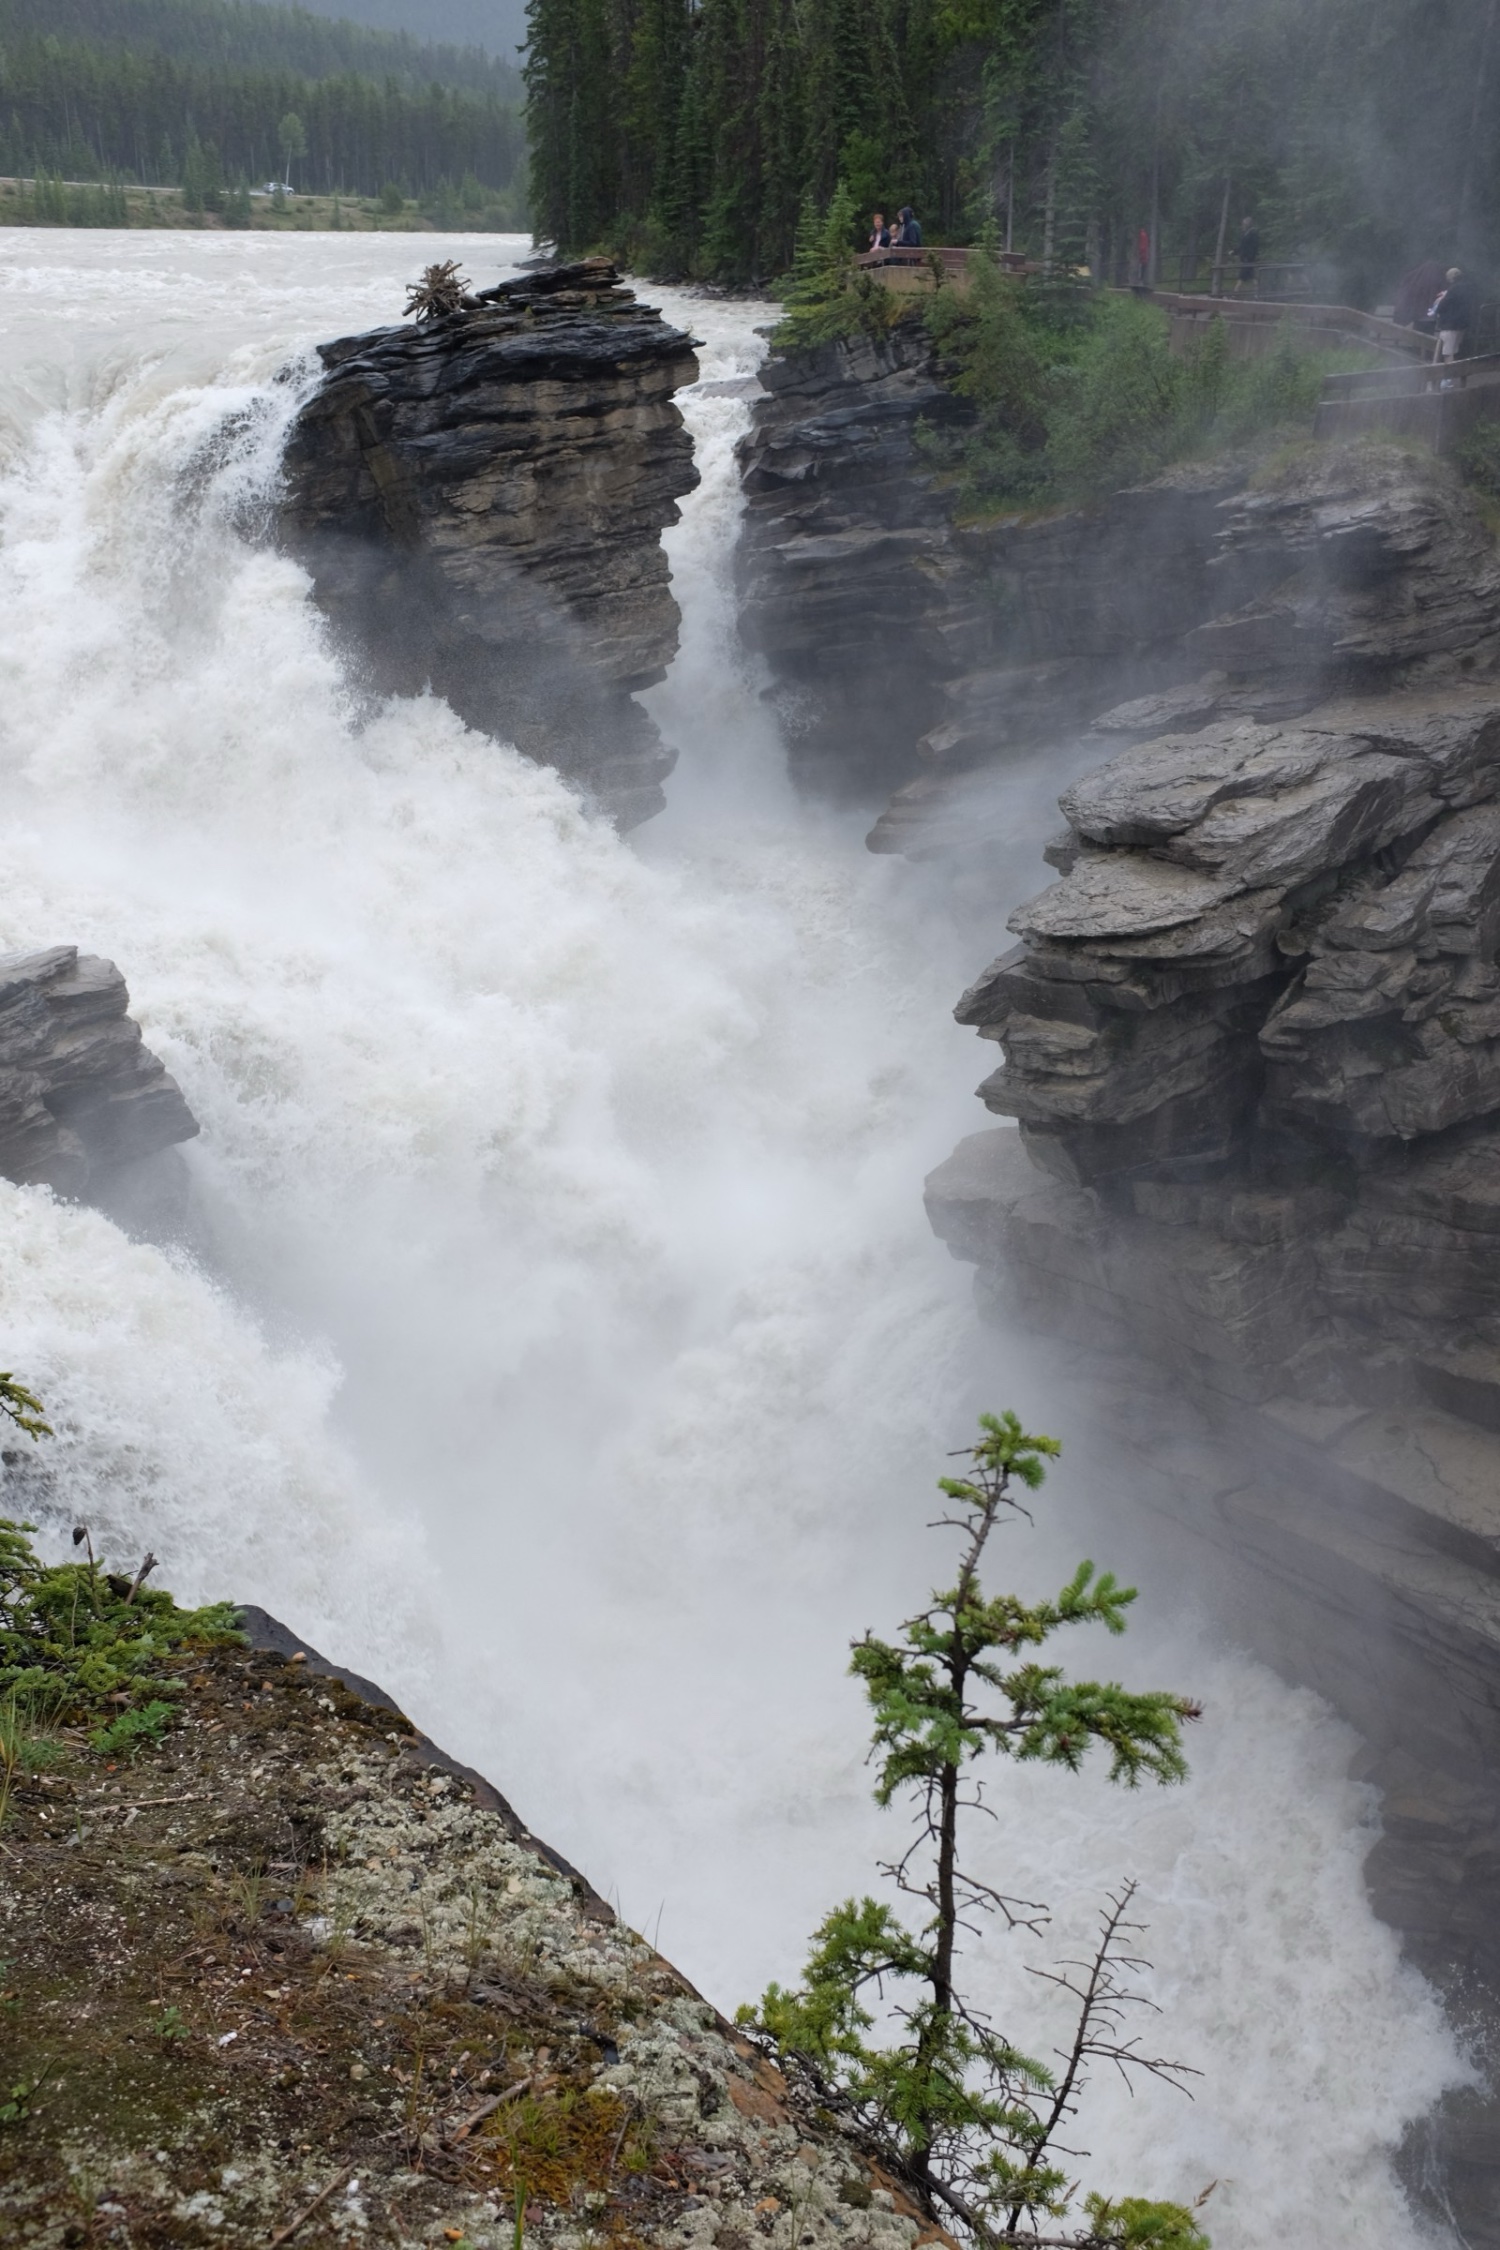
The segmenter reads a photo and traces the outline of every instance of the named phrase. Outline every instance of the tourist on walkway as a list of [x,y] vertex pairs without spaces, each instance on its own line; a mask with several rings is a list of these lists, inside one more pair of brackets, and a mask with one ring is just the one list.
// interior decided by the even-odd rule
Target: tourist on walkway
[[1457,266],[1448,269],[1445,287],[1430,310],[1438,332],[1435,358],[1441,362],[1453,361],[1465,356],[1468,336],[1477,324],[1478,300],[1473,285]]
[[1149,287],[1151,276],[1151,237],[1148,229],[1143,226],[1138,230],[1136,249],[1137,284],[1142,287]]
[[893,244],[909,248],[920,248],[922,244],[922,229],[911,206],[903,206],[899,215],[899,226],[892,238]]
[[1260,237],[1252,219],[1248,216],[1243,219],[1238,245],[1239,275],[1236,293],[1255,289],[1260,255]]
[[873,214],[872,227],[868,248],[871,252],[889,248],[891,244],[891,229],[887,226],[882,213],[877,212]]

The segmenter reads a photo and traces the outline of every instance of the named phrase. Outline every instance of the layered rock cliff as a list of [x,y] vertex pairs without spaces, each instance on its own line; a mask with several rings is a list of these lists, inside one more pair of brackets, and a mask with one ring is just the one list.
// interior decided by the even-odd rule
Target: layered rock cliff
[[[1001,1053],[979,1094],[1008,1125],[971,1136],[927,1184],[934,1226],[980,1274],[983,1305],[1005,1330],[1061,1341],[1080,1419],[1107,1434],[1113,1467],[1172,1529],[1171,1564],[1285,1672],[1324,1691],[1371,1743],[1368,1773],[1386,1789],[1388,1833],[1371,1866],[1376,1896],[1424,1964],[1490,2021],[1500,2012],[1500,1092],[1500,574],[1492,536],[1448,472],[1416,455],[1374,446],[1301,455],[1221,502],[1216,543],[1228,569],[1260,573],[1260,590],[1190,626],[1180,641],[1187,681],[1107,710],[1075,746],[1098,761],[1060,797],[1067,828],[1046,852],[1060,878],[1010,917],[1019,944],[983,971],[957,1012]],[[1500,2242],[1500,2112],[1490,2108],[1451,2128],[1444,2177],[1468,2241]]]
[[467,309],[415,326],[386,328],[321,347],[327,377],[300,413],[286,448],[282,538],[312,573],[315,596],[377,690],[412,693],[430,684],[469,722],[559,769],[626,828],[659,810],[671,757],[633,695],[661,678],[676,648],[679,617],[659,536],[699,478],[674,392],[697,377],[691,341],[622,286],[605,260],[544,269],[478,294]]
[[1188,463],[1085,508],[964,522],[921,434],[963,417],[924,330],[904,324],[887,339],[771,357],[740,462],[747,502],[739,557],[743,637],[767,664],[803,781],[886,805],[869,839],[873,849],[919,857],[980,858],[1011,821],[995,783],[1068,754],[1101,720],[1113,740],[1141,738],[1222,717],[1288,718],[1338,691],[1381,690],[1467,656],[1485,669],[1500,593],[1492,540],[1447,471],[1409,447],[1296,448],[1269,463],[1245,452]]
[[128,1017],[129,993],[114,963],[60,945],[35,954],[0,957],[0,1176],[21,1183],[45,1183],[61,1193],[94,1198],[109,1191],[129,1169],[196,1135],[199,1129],[176,1083],[144,1045],[139,1027]]

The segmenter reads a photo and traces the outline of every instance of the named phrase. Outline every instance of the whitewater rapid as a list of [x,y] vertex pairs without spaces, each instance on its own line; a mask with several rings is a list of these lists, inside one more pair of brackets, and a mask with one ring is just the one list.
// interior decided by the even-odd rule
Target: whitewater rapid
[[[75,942],[120,962],[140,1021],[198,1115],[190,1246],[133,1242],[103,1217],[0,1183],[0,1359],[42,1392],[60,1434],[44,1468],[10,1472],[4,1504],[38,1506],[51,1535],[80,1514],[121,1558],[152,1545],[179,1595],[254,1599],[400,1695],[424,1727],[478,1765],[723,2007],[795,1973],[808,1928],[892,1842],[869,1802],[861,1701],[843,1671],[850,1636],[892,1627],[943,1569],[928,1521],[933,1480],[983,1404],[1005,1404],[1001,1344],[976,1332],[966,1279],[925,1227],[920,1178],[982,1120],[970,1092],[983,1062],[948,1010],[1004,927],[955,929],[934,875],[863,852],[861,820],[801,807],[732,635],[733,459],[764,308],[661,296],[704,342],[704,389],[684,399],[705,478],[668,543],[685,624],[681,658],[651,706],[682,756],[665,817],[622,843],[556,781],[425,698],[368,709],[341,674],[296,569],[262,541],[280,441],[317,339],[395,317],[405,276],[436,253],[489,280],[515,240],[0,233],[0,948]],[[1204,1698],[1187,1788],[1130,1795],[1040,1772],[999,1776],[989,1862],[1008,1890],[1052,1901],[1049,1938],[998,1942],[974,1976],[1029,2044],[1047,2046],[1027,1965],[1068,1952],[1111,1883],[1139,1876],[1165,2049],[1197,2067],[1196,2098],[1102,2084],[1085,2136],[1101,2183],[1189,2197],[1208,2185],[1219,2250],[1421,2242],[1390,2161],[1402,2132],[1465,2068],[1435,2001],[1368,1910],[1359,1873],[1375,1814],[1346,1771],[1353,1740],[1322,1705],[1209,1639],[1167,1585],[1146,1588],[1124,1669]],[[1037,1533],[1011,1533],[1005,1563],[1034,1587],[1072,1566],[1066,1462]],[[1023,864],[1051,825],[1017,806]]]

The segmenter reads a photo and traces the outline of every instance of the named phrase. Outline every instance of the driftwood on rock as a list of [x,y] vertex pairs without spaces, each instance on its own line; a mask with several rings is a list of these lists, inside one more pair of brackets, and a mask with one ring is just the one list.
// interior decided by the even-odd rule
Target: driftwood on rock
[[454,259],[426,267],[419,280],[408,285],[408,301],[404,309],[404,316],[426,322],[465,310],[476,309],[481,301],[469,294],[465,278]]

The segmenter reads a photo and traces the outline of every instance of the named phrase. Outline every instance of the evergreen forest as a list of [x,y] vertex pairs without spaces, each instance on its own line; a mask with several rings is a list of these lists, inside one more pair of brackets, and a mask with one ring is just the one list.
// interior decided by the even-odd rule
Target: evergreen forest
[[504,191],[523,168],[524,140],[518,72],[479,51],[423,44],[409,36],[323,20],[296,8],[244,4],[244,0],[0,0],[0,174],[81,182],[175,184],[279,180],[290,168],[294,187],[374,196],[390,182],[421,196],[467,180]]
[[[347,19],[369,26],[413,32],[426,39],[480,48],[493,55],[512,56],[525,40],[525,0],[299,0],[299,4],[319,16]],[[281,0],[255,0],[255,5],[278,5]]]
[[1251,216],[1265,256],[1304,263],[1315,294],[1368,305],[1417,259],[1454,257],[1485,271],[1500,221],[1500,142],[1493,125],[1500,80],[1500,0],[530,0],[527,70],[533,224],[564,251],[608,247],[647,271],[732,282],[771,281],[790,268],[800,219],[826,211],[842,181],[864,226],[871,210],[915,206],[928,244],[989,240],[1117,282],[1135,278],[1143,232],[1151,278],[1166,286],[1202,277]]

